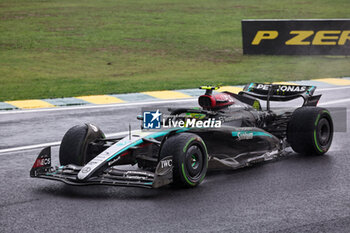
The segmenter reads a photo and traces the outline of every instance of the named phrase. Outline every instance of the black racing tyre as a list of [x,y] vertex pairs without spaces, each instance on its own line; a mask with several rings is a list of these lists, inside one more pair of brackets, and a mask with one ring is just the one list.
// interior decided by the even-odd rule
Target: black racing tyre
[[160,155],[160,159],[169,156],[173,156],[173,184],[177,186],[184,187],[194,187],[201,183],[206,175],[208,164],[208,156],[206,146],[202,139],[198,135],[190,133],[181,133],[170,137],[164,143],[161,148]]
[[98,139],[105,137],[102,131],[97,127],[91,124],[85,124],[83,125],[77,125],[69,129],[64,136],[61,143],[59,153],[59,159],[61,165],[73,164],[77,165],[82,166],[86,164],[98,154],[90,148],[88,144]]
[[288,124],[287,131],[287,140],[290,144],[292,148],[295,152],[303,154],[307,154],[322,155],[328,151],[331,145],[333,136],[333,123],[332,118],[328,110],[323,108],[315,107],[302,107],[297,109],[293,112],[292,116]]

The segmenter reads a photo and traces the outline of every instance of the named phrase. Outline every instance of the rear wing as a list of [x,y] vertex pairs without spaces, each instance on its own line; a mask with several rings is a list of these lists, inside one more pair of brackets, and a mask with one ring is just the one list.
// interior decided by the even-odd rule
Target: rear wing
[[316,90],[316,86],[296,85],[274,84],[254,83],[250,83],[245,86],[243,90],[239,94],[243,96],[250,96],[258,99],[267,101],[268,109],[269,107],[269,101],[289,101],[301,97],[304,101],[303,106],[316,106],[321,96],[322,95],[313,96],[314,91]]

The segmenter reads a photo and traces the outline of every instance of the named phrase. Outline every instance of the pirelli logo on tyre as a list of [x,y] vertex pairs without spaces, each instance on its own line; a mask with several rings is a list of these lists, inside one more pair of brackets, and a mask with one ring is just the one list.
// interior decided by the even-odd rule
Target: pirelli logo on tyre
[[245,54],[260,54],[283,55],[350,55],[350,19],[331,19],[327,20],[242,20],[243,52]]

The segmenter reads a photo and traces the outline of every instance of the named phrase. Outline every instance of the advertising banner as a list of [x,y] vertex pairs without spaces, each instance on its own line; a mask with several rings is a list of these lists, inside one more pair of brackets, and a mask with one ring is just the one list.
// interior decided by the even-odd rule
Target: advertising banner
[[243,52],[245,54],[259,54],[282,55],[350,55],[350,19],[327,19],[317,20],[312,19],[308,20],[242,20]]

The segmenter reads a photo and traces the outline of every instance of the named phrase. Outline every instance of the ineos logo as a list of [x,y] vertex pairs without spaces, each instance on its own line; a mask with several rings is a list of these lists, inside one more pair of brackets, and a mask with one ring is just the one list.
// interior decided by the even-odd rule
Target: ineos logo
[[52,164],[51,163],[51,159],[49,158],[43,158],[39,160],[39,162],[40,166],[44,166]]

